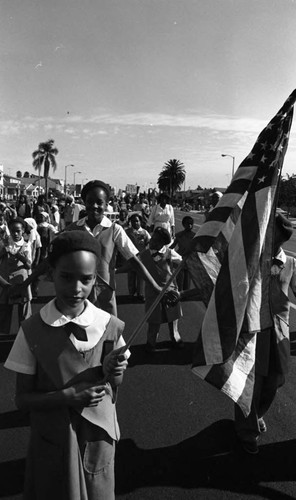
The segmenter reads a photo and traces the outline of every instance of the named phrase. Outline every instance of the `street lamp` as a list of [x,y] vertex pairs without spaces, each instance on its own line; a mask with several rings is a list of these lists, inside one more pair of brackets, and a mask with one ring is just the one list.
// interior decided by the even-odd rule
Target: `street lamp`
[[76,196],[76,174],[81,174],[81,171],[77,171],[75,172],[74,173],[74,196]]
[[67,167],[74,167],[74,164],[69,164],[65,166],[65,179],[64,192],[66,196],[67,193]]
[[231,157],[232,159],[232,178],[234,175],[234,170],[235,160],[235,156],[234,156],[227,154],[221,154],[222,157]]

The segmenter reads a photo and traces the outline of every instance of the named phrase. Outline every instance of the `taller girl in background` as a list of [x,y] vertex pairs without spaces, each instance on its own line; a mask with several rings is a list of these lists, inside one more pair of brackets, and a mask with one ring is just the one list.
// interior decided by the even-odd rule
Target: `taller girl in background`
[[[141,227],[142,219],[138,214],[133,214],[130,219],[131,226],[126,229],[126,233],[137,249],[140,252],[147,248],[149,241],[151,237],[147,230]],[[134,270],[130,270],[128,273],[128,287],[129,293],[132,297],[137,293],[137,298],[144,303],[144,281],[142,277]]]

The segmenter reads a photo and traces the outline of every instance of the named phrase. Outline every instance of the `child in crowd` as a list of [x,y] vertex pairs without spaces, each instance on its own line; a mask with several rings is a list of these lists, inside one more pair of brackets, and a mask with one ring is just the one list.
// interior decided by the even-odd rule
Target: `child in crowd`
[[69,196],[66,200],[65,203],[64,214],[64,218],[65,228],[73,222],[74,210],[75,206],[74,202],[74,198]]
[[22,283],[27,277],[32,264],[31,246],[29,242],[25,242],[23,235],[25,230],[25,223],[22,218],[18,217],[9,223],[9,227],[10,235],[5,245],[0,248],[0,275],[2,279],[0,283],[0,327],[1,333],[9,334],[10,330],[14,303],[18,305],[18,317],[19,323],[25,319],[31,316],[31,302],[32,297],[30,287],[30,285],[22,297],[13,299],[9,298],[9,292],[11,285],[16,285]]
[[0,212],[0,240],[4,245],[5,247],[5,242],[6,242],[8,238],[10,233],[9,232],[8,226],[3,212],[1,210]]
[[[177,233],[176,233],[174,241],[170,247],[171,249],[175,248],[178,253],[184,258],[186,254],[190,252],[191,247],[190,247],[192,239],[194,238],[195,234],[192,230],[194,223],[192,216],[185,216],[182,220],[182,224],[185,229]],[[190,278],[188,270],[185,263],[184,267],[179,273],[176,279],[179,291],[186,290],[190,288]]]
[[58,201],[54,198],[52,201],[50,208],[50,221],[53,226],[56,230],[57,231],[59,231],[60,227],[60,215],[59,208],[57,202]]
[[[149,242],[149,248],[140,253],[140,259],[157,283],[162,287],[166,284],[172,274],[173,265],[179,265],[183,258],[174,250],[167,247],[171,241],[170,232],[166,229],[158,226],[154,231]],[[146,349],[149,353],[155,351],[156,343],[160,328],[162,323],[168,323],[169,332],[173,348],[182,348],[184,344],[180,336],[178,329],[178,320],[182,315],[181,305],[178,303],[174,306],[169,307],[165,306],[163,302],[160,302],[147,321],[148,327]],[[157,294],[147,281],[145,284],[145,309],[148,310],[156,298]],[[177,290],[177,285],[173,282],[170,287],[171,290]]]
[[119,214],[119,219],[116,220],[116,223],[122,226],[122,228],[126,230],[129,227],[128,212],[126,209],[120,209]]
[[41,241],[41,245],[40,262],[41,262],[47,258],[49,246],[57,231],[52,224],[49,223],[50,218],[48,212],[41,212],[37,218],[37,230],[40,236]]
[[[32,263],[31,270],[33,271],[39,264],[42,245],[40,236],[37,229],[37,224],[34,218],[26,218],[25,221],[28,227],[28,232],[24,234],[24,239],[31,244],[32,258]],[[31,289],[33,298],[37,297],[38,291],[38,279],[31,283]]]
[[4,367],[17,372],[16,403],[19,408],[30,411],[31,421],[31,439],[26,465],[25,499],[50,500],[57,498],[64,500],[94,500],[99,499],[114,500],[114,464],[115,442],[120,438],[115,406],[117,388],[121,384],[127,364],[127,353],[120,354],[124,341],[122,335],[124,324],[120,320],[90,303],[87,299],[95,280],[99,254],[97,242],[88,232],[76,230],[58,235],[52,242],[49,254],[49,262],[56,293],[56,297],[22,325]]
[[[126,229],[126,233],[135,246],[138,250],[140,252],[146,249],[148,245],[149,241],[151,237],[147,230],[143,229],[141,226],[142,221],[141,217],[137,214],[133,214],[130,218],[131,227]],[[129,293],[132,297],[137,293],[137,298],[142,302],[144,302],[144,279],[134,270],[130,270],[128,273],[128,287]]]

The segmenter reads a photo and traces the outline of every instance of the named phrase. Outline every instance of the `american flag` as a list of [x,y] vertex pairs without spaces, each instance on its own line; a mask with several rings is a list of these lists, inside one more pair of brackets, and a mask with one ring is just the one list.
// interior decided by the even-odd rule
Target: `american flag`
[[283,106],[258,137],[254,147],[238,168],[229,187],[198,232],[195,238],[195,251],[188,257],[187,264],[194,284],[199,289],[207,308],[199,336],[197,340],[192,369],[194,373],[226,394],[240,406],[245,415],[249,413],[253,393],[255,360],[256,332],[272,325],[268,301],[268,292],[276,195],[284,158],[287,148],[296,94],[295,89]]

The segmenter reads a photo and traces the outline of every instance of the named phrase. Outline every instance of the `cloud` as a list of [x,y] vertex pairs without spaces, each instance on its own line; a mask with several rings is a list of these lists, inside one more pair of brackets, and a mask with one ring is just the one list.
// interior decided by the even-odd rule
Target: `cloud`
[[88,117],[79,115],[70,116],[66,118],[62,119],[51,116],[45,117],[37,117],[27,116],[22,119],[8,120],[4,120],[0,121],[0,134],[5,135],[15,135],[27,131],[35,131],[41,128],[46,131],[55,131],[64,132],[71,135],[81,132],[81,127],[83,127],[82,132],[90,137],[97,135],[107,135],[109,130],[105,128],[111,125],[113,134],[117,134],[121,132],[123,127],[147,127],[147,132],[157,132],[157,128],[177,129],[181,128],[185,130],[196,129],[210,131],[213,133],[228,133],[237,134],[238,138],[243,134],[251,134],[258,133],[266,126],[267,121],[260,119],[244,117],[239,117],[211,114],[199,114],[195,112],[193,113],[178,114],[156,113],[130,113],[126,114],[106,113],[102,113]]

